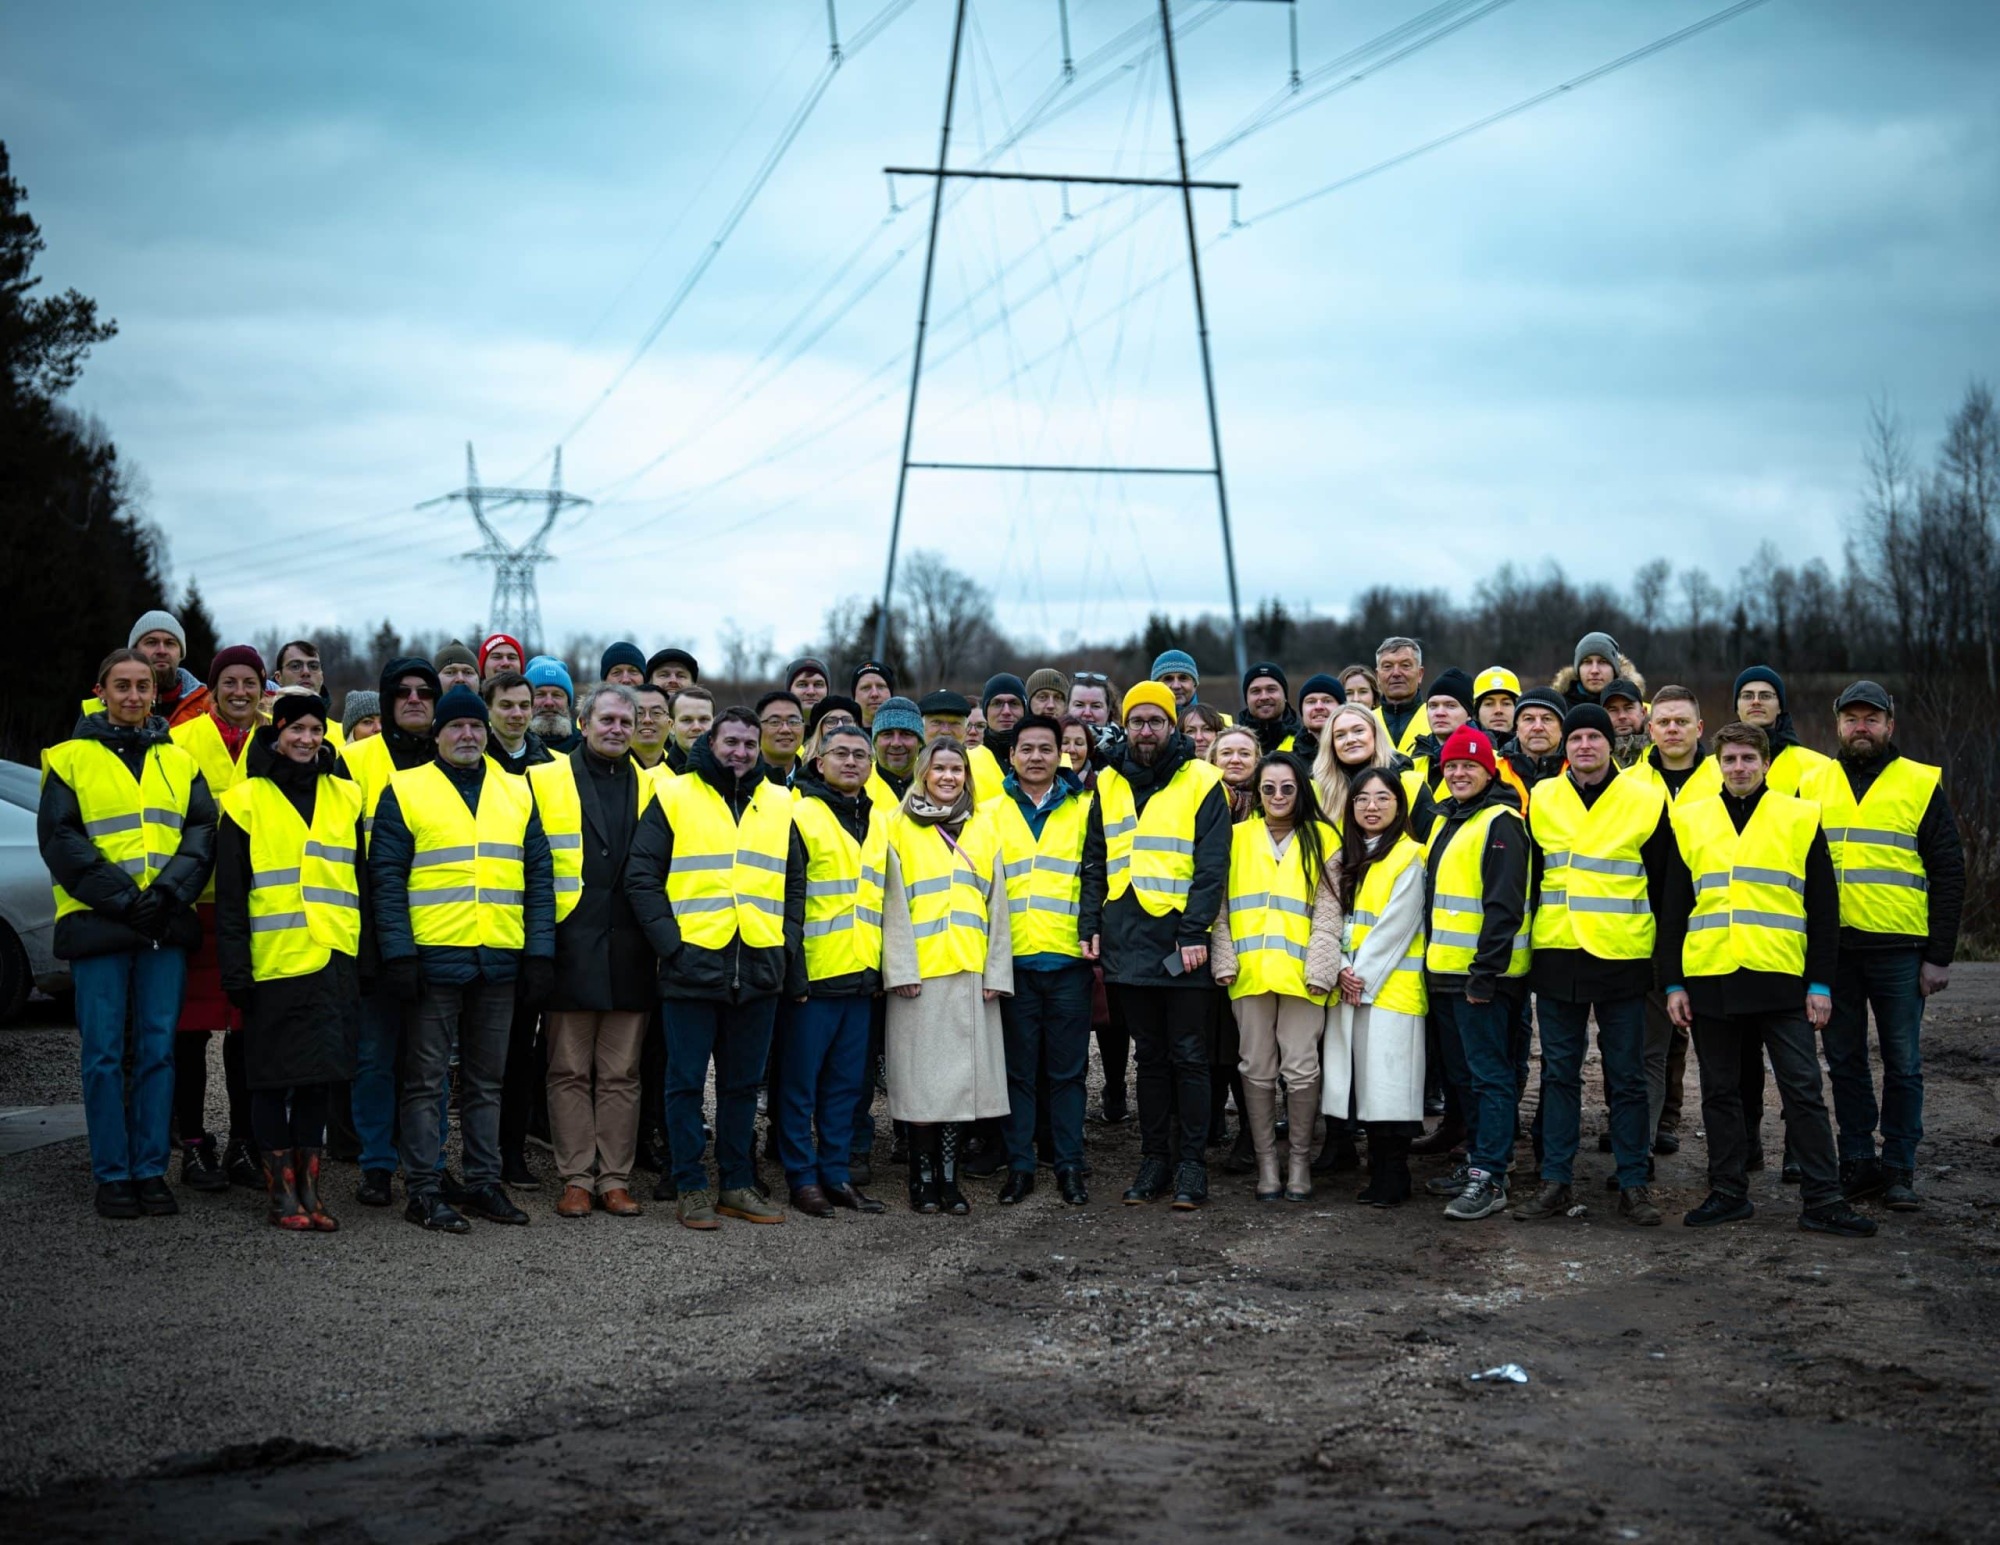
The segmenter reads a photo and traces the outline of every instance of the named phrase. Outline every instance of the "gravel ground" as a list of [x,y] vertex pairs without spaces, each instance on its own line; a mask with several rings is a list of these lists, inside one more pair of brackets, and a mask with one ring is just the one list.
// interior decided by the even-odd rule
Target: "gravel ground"
[[[1370,1539],[2000,1539],[2000,968],[1971,966],[1931,1011],[1923,1213],[1887,1215],[1875,1241],[1830,1241],[1795,1230],[1796,1197],[1766,1174],[1753,1223],[1711,1233],[1620,1226],[1598,1185],[1609,1159],[1584,1156],[1585,1219],[1450,1226],[1424,1201],[1390,1214],[1353,1207],[1345,1175],[1307,1207],[1258,1207],[1234,1178],[1194,1217],[1116,1206],[1137,1134],[1092,1128],[1096,1205],[1069,1212],[1045,1192],[1006,1212],[979,1183],[972,1219],[854,1218],[694,1237],[657,1208],[641,1219],[559,1223],[541,1192],[533,1226],[442,1240],[349,1204],[338,1236],[297,1239],[260,1226],[256,1197],[191,1198],[181,1219],[110,1225],[91,1216],[80,1143],[0,1160],[0,1311],[11,1356],[0,1538],[215,1540],[1174,1538],[1202,1533]],[[72,1036],[36,1029],[0,1034],[0,1101],[58,1087]],[[1661,1162],[1660,1196],[1671,1217],[1703,1194],[1701,1142]],[[1507,1360],[1529,1369],[1526,1386],[1470,1384],[1465,1374]]]

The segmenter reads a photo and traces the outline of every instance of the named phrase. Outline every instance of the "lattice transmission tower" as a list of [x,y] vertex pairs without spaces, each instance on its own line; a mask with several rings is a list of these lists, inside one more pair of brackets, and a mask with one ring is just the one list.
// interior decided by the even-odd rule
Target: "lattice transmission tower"
[[[456,501],[468,505],[483,539],[483,546],[460,557],[493,564],[494,578],[487,630],[511,634],[532,651],[542,643],[536,568],[555,557],[546,550],[547,539],[563,510],[590,505],[591,499],[562,491],[562,448],[555,449],[550,486],[546,491],[480,485],[473,444],[466,442],[466,486],[416,506],[420,509]],[[507,543],[489,518],[489,513],[511,506],[544,503],[544,515],[532,536],[518,546]]]

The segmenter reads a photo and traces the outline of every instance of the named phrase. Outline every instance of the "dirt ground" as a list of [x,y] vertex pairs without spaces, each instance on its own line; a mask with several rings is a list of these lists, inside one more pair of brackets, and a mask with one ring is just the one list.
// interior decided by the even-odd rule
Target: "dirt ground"
[[[1981,1539],[2000,1533],[2000,966],[1962,966],[1927,1020],[1923,1212],[1887,1214],[1870,1242],[1804,1235],[1775,1169],[1756,1178],[1752,1223],[1696,1233],[1677,1221],[1705,1193],[1700,1137],[1660,1164],[1661,1229],[1624,1227],[1601,1184],[1610,1162],[1587,1140],[1578,1182],[1589,1216],[1550,1224],[1447,1224],[1428,1198],[1391,1213],[1354,1205],[1355,1177],[1337,1175],[1308,1206],[1256,1205],[1245,1181],[1216,1175],[1214,1204],[1194,1216],[1117,1205],[1138,1150],[1134,1128],[1090,1128],[1094,1205],[1068,1211],[1043,1186],[1026,1206],[1002,1211],[981,1181],[971,1219],[848,1218],[694,1237],[655,1207],[640,1221],[558,1222],[545,1185],[532,1227],[442,1240],[347,1204],[341,1235],[299,1240],[259,1226],[255,1197],[193,1198],[178,1221],[105,1225],[91,1216],[80,1143],[0,1160],[0,1322],[9,1351],[0,1537],[20,1539],[395,1541],[1165,1539],[1217,1536],[1355,1540]],[[0,1105],[53,1082],[60,1030],[0,1034]],[[1472,1383],[1466,1375],[1508,1361],[1528,1371],[1527,1385]],[[1687,1132],[1700,1129],[1690,1066]]]

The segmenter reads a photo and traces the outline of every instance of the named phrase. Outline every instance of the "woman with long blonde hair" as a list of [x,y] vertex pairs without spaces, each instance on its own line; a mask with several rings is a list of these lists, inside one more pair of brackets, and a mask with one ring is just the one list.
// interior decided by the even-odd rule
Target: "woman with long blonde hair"
[[1313,772],[1322,818],[1339,830],[1344,827],[1351,779],[1368,767],[1392,767],[1397,757],[1370,710],[1351,703],[1336,710],[1328,722],[1314,761]]

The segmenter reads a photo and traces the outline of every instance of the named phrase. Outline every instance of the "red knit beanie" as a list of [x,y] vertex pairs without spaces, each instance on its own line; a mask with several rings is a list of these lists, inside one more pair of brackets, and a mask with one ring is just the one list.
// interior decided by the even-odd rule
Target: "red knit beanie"
[[248,666],[256,673],[260,687],[268,678],[260,653],[252,645],[238,644],[221,649],[213,658],[206,683],[212,691],[224,670],[232,666]]
[[1497,776],[1497,763],[1491,740],[1483,731],[1468,723],[1454,730],[1441,747],[1439,759],[1441,767],[1455,761],[1472,761],[1483,767],[1490,777]]

